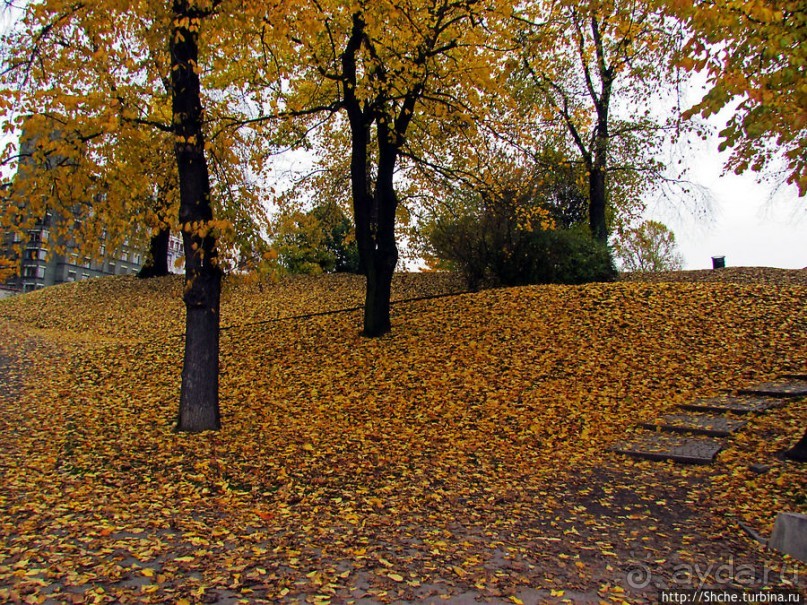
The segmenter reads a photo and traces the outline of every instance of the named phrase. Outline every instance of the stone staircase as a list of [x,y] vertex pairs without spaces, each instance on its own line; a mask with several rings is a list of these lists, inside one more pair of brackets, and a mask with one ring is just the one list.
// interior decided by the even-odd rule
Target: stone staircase
[[639,425],[643,430],[633,435],[631,439],[617,444],[610,449],[623,454],[653,460],[672,460],[679,463],[698,464],[711,464],[725,444],[724,439],[743,428],[748,422],[741,417],[753,413],[763,413],[783,405],[792,400],[807,397],[807,374],[788,374],[769,382],[716,397],[698,400],[678,406],[682,413],[668,414]]

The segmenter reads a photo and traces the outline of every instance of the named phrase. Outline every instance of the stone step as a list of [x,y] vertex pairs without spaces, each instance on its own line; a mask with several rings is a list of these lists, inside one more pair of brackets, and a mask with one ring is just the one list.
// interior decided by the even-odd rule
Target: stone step
[[782,399],[756,394],[749,394],[745,393],[733,395],[729,394],[715,397],[696,400],[690,403],[681,404],[677,407],[686,410],[708,412],[731,412],[741,414],[756,412],[762,412],[783,405]]
[[780,513],[776,518],[772,535],[768,545],[774,549],[789,555],[802,562],[807,563],[807,515],[795,513]]
[[716,455],[722,448],[722,442],[704,437],[696,438],[666,433],[640,433],[630,440],[616,444],[611,449],[616,452],[640,458],[654,460],[672,460],[676,462],[690,464],[709,464],[713,462]]
[[728,436],[745,425],[747,421],[731,419],[724,416],[690,415],[683,414],[673,414],[660,417],[653,422],[643,423],[639,426],[653,430],[659,430],[668,432],[685,433],[722,437]]
[[744,395],[761,396],[783,398],[796,398],[807,397],[807,380],[794,378],[785,378],[738,390],[738,394]]

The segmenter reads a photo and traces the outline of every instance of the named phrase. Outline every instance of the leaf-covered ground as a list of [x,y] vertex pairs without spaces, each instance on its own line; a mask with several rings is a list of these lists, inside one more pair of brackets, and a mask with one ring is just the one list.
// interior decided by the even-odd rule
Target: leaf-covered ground
[[[359,337],[360,311],[319,314],[362,304],[362,279],[346,276],[293,279],[273,286],[227,281],[222,308],[222,432],[192,436],[174,434],[181,360],[183,313],[178,278],[149,281],[115,278],[65,285],[0,303],[0,602],[57,603],[411,602],[578,603],[656,603],[658,587],[807,585],[807,567],[758,546],[739,525],[769,534],[777,511],[807,512],[807,468],[777,457],[804,432],[807,402],[802,401],[754,418],[710,467],[634,461],[609,451],[610,445],[677,404],[807,368],[807,272],[794,272],[788,282],[767,270],[727,270],[718,284],[694,274],[685,284],[630,281],[607,285],[526,287],[398,303],[393,308],[393,334],[375,341]],[[441,274],[396,277],[395,300],[460,290],[459,282]],[[755,462],[771,466],[763,475],[748,470]]]

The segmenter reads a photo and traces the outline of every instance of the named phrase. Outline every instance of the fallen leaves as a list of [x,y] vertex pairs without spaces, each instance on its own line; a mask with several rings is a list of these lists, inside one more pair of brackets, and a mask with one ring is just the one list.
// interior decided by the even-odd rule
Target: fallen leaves
[[[418,600],[449,591],[475,590],[488,597],[525,599],[519,590],[527,585],[560,603],[575,589],[593,593],[623,577],[626,557],[639,557],[663,577],[707,536],[729,535],[732,515],[765,529],[777,510],[803,508],[804,471],[773,456],[803,432],[804,402],[755,417],[712,468],[698,469],[629,461],[606,451],[639,421],[653,419],[679,403],[789,371],[805,371],[807,287],[724,284],[627,283],[578,287],[548,286],[491,291],[394,305],[392,335],[374,341],[359,337],[359,311],[305,318],[294,316],[361,304],[361,279],[329,276],[272,285],[225,285],[221,362],[222,432],[193,436],[174,434],[181,355],[181,304],[175,279],[147,282],[118,278],[56,288],[0,304],[0,343],[16,357],[4,377],[14,392],[0,394],[0,580],[24,600],[49,594],[68,602],[204,602],[226,597],[248,601],[344,602],[349,599]],[[406,276],[395,297],[434,293],[452,284],[443,276]],[[693,527],[684,514],[700,507],[706,515],[708,528]],[[747,472],[748,464],[763,461],[772,468],[764,475]],[[609,589],[603,598],[631,601],[631,597]]]

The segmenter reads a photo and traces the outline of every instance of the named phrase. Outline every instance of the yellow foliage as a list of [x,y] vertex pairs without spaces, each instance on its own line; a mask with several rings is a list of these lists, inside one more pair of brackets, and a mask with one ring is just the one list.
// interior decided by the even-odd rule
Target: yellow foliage
[[[394,333],[378,340],[358,336],[359,310],[305,318],[295,316],[361,305],[364,279],[344,275],[287,279],[271,286],[225,279],[222,306],[221,362],[222,432],[190,436],[173,433],[183,327],[180,277],[144,281],[115,277],[55,287],[0,302],[0,418],[1,503],[0,586],[9,593],[85,602],[100,594],[117,602],[156,603],[205,600],[227,587],[251,600],[303,600],[329,596],[334,603],[358,597],[353,587],[369,578],[363,595],[401,599],[418,585],[512,595],[523,582],[545,591],[598,591],[606,577],[626,591],[607,590],[629,604],[645,600],[623,581],[636,555],[653,562],[654,578],[669,581],[677,563],[753,562],[782,567],[782,560],[741,540],[732,515],[767,530],[777,510],[798,510],[806,471],[773,455],[803,433],[804,401],[751,420],[742,440],[731,440],[715,466],[695,469],[628,460],[607,450],[636,424],[685,401],[804,368],[807,287],[803,272],[795,285],[699,283],[623,283],[505,289],[393,305]],[[396,276],[393,299],[451,291],[457,282],[445,274]],[[748,474],[750,460],[772,466],[765,476]]]

